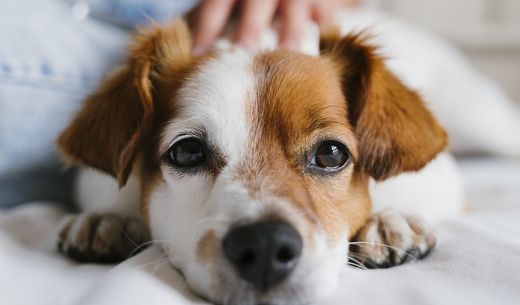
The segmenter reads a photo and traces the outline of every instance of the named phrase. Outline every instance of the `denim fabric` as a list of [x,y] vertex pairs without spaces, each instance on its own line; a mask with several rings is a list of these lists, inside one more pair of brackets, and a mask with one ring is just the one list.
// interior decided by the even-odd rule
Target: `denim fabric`
[[48,0],[0,0],[0,208],[10,207],[20,203],[35,200],[50,200],[65,203],[72,201],[72,175],[70,171],[65,172],[56,151],[54,142],[57,136],[78,109],[81,101],[102,79],[107,73],[121,61],[127,41],[127,33],[122,29],[94,18],[79,18],[72,5],[66,1]]
[[109,1],[105,0],[68,0],[82,6],[82,2],[87,4],[91,15],[102,20],[108,21],[129,28],[147,23],[151,20],[158,22],[162,22],[187,12],[197,4],[199,0],[113,0]]

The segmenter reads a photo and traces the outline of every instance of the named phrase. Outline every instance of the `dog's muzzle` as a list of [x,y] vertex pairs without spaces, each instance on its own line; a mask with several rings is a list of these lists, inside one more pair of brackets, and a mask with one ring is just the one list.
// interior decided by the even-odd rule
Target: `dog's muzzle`
[[223,241],[223,250],[226,258],[231,262],[239,276],[244,280],[252,284],[258,291],[265,292],[286,278],[296,266],[301,255],[303,246],[302,239],[298,233],[293,227],[286,223],[274,221],[264,221],[256,223],[234,227],[227,233]]

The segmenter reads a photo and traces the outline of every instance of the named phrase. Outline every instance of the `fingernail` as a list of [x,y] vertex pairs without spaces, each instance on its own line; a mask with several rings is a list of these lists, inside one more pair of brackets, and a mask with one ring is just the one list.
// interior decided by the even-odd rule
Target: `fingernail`
[[257,47],[257,43],[256,40],[249,38],[243,38],[238,41],[238,45],[239,45],[247,49],[253,49]]
[[294,51],[299,51],[300,49],[300,44],[298,40],[291,39],[287,39],[287,40],[282,41],[279,46],[282,49]]

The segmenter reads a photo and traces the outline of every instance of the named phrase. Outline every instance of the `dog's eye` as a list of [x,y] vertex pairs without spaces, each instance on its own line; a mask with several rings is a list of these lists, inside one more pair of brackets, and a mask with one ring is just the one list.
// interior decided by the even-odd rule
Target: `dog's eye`
[[311,161],[311,165],[324,169],[331,170],[340,168],[350,160],[350,155],[346,147],[342,144],[338,142],[332,141],[325,141],[320,144],[317,149],[312,160]]
[[171,148],[168,153],[168,157],[171,163],[178,166],[191,167],[196,166],[204,162],[206,159],[205,151],[202,143],[198,139],[194,138],[186,138],[174,144]]

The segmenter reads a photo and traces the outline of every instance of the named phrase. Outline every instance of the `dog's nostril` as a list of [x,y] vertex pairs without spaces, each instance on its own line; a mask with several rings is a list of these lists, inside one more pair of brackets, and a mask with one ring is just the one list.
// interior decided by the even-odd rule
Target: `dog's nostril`
[[278,251],[276,255],[276,258],[279,262],[284,263],[288,263],[292,261],[295,257],[294,252],[289,246],[282,246]]

